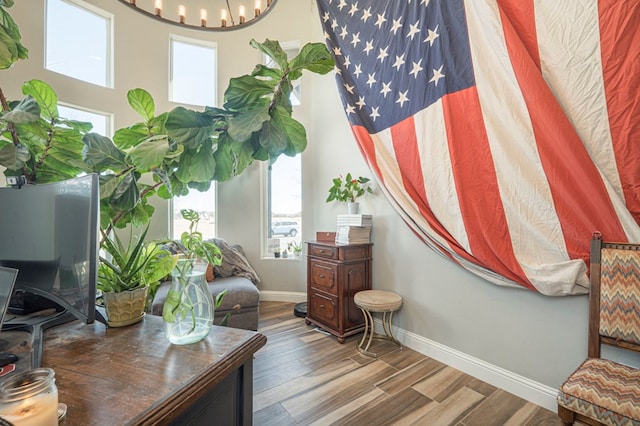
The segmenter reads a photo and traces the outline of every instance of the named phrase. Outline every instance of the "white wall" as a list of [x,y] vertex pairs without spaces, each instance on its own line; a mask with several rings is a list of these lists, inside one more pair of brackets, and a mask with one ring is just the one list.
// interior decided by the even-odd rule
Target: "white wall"
[[[586,355],[587,300],[585,296],[554,298],[542,296],[531,291],[503,288],[487,283],[431,251],[415,237],[378,189],[377,195],[363,198],[360,209],[374,215],[373,288],[396,291],[404,297],[404,305],[393,321],[400,328],[548,386],[557,387]],[[116,113],[116,129],[137,120],[126,103],[126,90],[137,87],[145,88],[155,97],[157,110],[165,111],[174,107],[167,101],[168,31],[218,42],[220,68],[219,89],[221,97],[229,78],[250,72],[261,59],[259,53],[247,45],[250,39],[300,40],[301,44],[323,40],[315,2],[310,0],[280,0],[271,14],[257,24],[239,32],[207,33],[168,26],[134,13],[115,0],[90,2],[116,14],[116,86],[113,91],[78,82],[42,69],[43,12],[45,0],[18,1],[11,11],[23,32],[24,43],[30,48],[30,59],[1,74],[0,86],[9,97],[18,97],[20,82],[38,77],[52,84],[63,101]],[[349,130],[338,96],[333,75],[322,76],[310,75],[303,80],[303,106],[295,112],[308,130],[309,146],[303,155],[303,240],[314,239],[316,231],[332,231],[335,226],[335,215],[346,210],[346,205],[324,203],[332,177],[345,172],[372,177]],[[218,219],[220,236],[232,242],[242,244],[262,279],[261,290],[305,293],[306,289],[306,262],[260,259],[260,201],[262,184],[259,164],[255,164],[245,174],[219,186]],[[166,235],[167,208],[161,205],[154,219],[154,236]]]

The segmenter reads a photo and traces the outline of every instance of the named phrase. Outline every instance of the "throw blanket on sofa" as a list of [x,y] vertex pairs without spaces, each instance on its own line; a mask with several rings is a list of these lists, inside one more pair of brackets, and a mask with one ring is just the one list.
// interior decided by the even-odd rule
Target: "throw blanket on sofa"
[[222,255],[222,263],[214,268],[215,273],[221,277],[238,276],[244,277],[250,280],[256,285],[260,284],[260,279],[255,271],[241,251],[242,249],[238,246],[232,246],[222,239],[212,239],[211,241],[220,248]]

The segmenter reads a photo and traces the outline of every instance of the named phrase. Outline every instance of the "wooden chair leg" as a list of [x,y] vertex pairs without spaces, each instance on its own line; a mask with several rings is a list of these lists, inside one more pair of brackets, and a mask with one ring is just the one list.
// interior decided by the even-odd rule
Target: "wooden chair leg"
[[562,422],[563,426],[569,426],[574,424],[575,420],[575,413],[562,406],[558,405],[558,415],[560,418]]

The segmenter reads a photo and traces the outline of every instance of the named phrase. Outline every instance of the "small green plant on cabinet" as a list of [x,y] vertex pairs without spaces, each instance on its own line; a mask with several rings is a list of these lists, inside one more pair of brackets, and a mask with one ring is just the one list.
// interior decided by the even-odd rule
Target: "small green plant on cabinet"
[[370,179],[365,177],[353,178],[351,173],[347,173],[345,179],[340,175],[332,180],[332,185],[329,189],[329,194],[326,202],[336,201],[353,203],[358,198],[362,196],[366,193],[373,193],[372,189],[368,186]]

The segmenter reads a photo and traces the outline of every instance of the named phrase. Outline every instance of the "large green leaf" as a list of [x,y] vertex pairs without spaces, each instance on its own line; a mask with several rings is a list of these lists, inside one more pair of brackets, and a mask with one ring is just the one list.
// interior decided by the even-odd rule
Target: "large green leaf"
[[161,165],[169,148],[168,139],[166,135],[162,135],[160,136],[153,136],[129,151],[129,155],[134,165],[141,171],[148,171]]
[[95,133],[88,133],[82,137],[84,145],[82,156],[85,162],[100,171],[111,170],[118,172],[122,171],[130,166],[126,163],[124,152],[117,148],[110,139]]
[[253,48],[257,49],[272,59],[282,70],[286,70],[288,68],[287,53],[285,52],[277,41],[266,39],[264,43],[260,43],[253,39],[249,43]]
[[22,91],[24,95],[33,97],[40,107],[42,117],[48,121],[54,120],[58,118],[58,110],[57,106],[58,102],[58,97],[54,90],[46,83],[40,80],[31,80],[23,84]]
[[113,137],[113,141],[115,145],[121,149],[127,149],[136,146],[146,140],[149,136],[146,130],[146,126],[142,124],[138,124],[130,127],[118,129],[115,133]]
[[189,148],[195,149],[208,141],[213,131],[211,119],[204,113],[194,111],[181,107],[177,107],[169,113],[166,123],[166,129],[169,137],[184,145]]
[[258,79],[248,75],[230,79],[229,85],[224,95],[224,108],[233,111],[239,111],[256,108],[256,104],[265,103],[269,102],[274,90],[274,84],[268,81]]
[[289,139],[289,144],[285,150],[284,153],[290,156],[294,156],[299,153],[303,152],[307,146],[307,138],[304,126],[296,120],[282,108],[278,107],[273,112],[273,119],[277,124],[278,127],[284,129]]
[[[292,71],[298,71],[302,69],[306,69],[312,72],[317,73],[322,75],[326,74],[332,70],[334,66],[334,61],[329,51],[328,51],[324,43],[309,43],[304,45],[299,54],[291,60],[290,67]],[[293,80],[297,79],[297,75],[291,76],[292,81]]]
[[211,180],[214,175],[216,167],[216,162],[211,149],[211,142],[203,144],[200,150],[193,150],[185,151],[181,157],[176,175],[181,181],[186,183],[193,182],[203,182]]
[[214,155],[215,160],[217,165],[214,176],[215,180],[220,182],[225,181],[229,179],[234,176],[234,157],[229,144],[224,144],[223,146],[219,146]]
[[251,76],[257,76],[264,77],[270,79],[275,82],[274,85],[283,78],[284,74],[282,70],[268,67],[262,64],[257,64],[251,74]]
[[264,123],[260,136],[260,145],[268,152],[271,157],[276,157],[286,149],[289,142],[289,138],[285,132],[285,129],[277,125],[273,119]]
[[0,149],[0,165],[5,167],[10,170],[16,170],[20,169],[25,162],[29,160],[30,156],[29,152],[27,148],[23,146],[16,147],[15,145],[11,144],[7,144]]
[[270,120],[270,116],[268,110],[268,106],[265,105],[263,108],[257,109],[253,109],[229,118],[228,121],[228,133],[231,138],[237,141],[245,141],[249,139],[253,132],[259,131],[262,127],[264,122]]
[[99,176],[100,198],[103,199],[107,199],[111,197],[113,193],[116,189],[119,183],[119,180],[117,176],[112,174],[107,175],[103,174]]
[[131,171],[122,176],[119,180],[118,184],[113,192],[109,201],[110,205],[115,209],[121,211],[130,211],[136,206],[140,198],[140,192],[137,185],[137,180],[134,173]]
[[145,121],[149,121],[154,117],[155,111],[155,107],[153,99],[150,94],[146,91],[140,88],[136,89],[129,90],[127,95],[128,101],[130,105]]
[[21,35],[18,26],[9,14],[3,7],[13,7],[13,0],[3,0],[0,3],[0,69],[6,69],[12,66],[18,59],[26,59],[28,56],[28,49],[21,44]]
[[2,119],[15,124],[36,123],[40,118],[40,107],[33,97],[27,96],[18,103],[12,110],[7,112],[1,116]]

